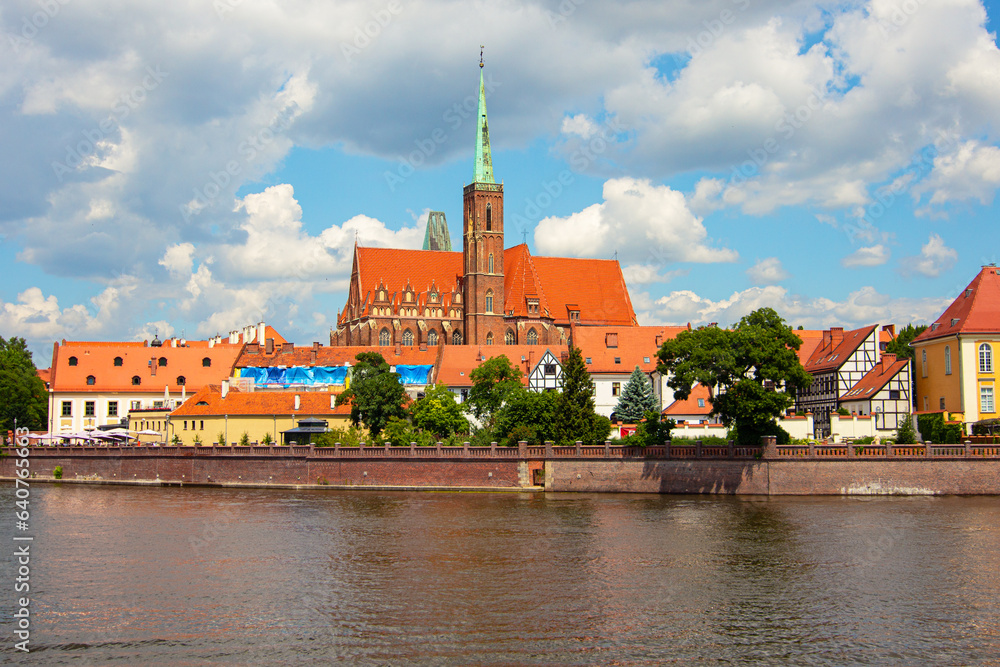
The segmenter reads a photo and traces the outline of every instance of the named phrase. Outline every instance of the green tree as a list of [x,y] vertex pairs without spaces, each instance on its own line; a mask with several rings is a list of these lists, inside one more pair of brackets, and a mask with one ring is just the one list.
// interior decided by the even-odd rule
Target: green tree
[[635,424],[645,418],[647,412],[657,411],[657,400],[648,377],[636,366],[622,392],[615,411],[616,418],[624,423]]
[[32,430],[40,430],[45,428],[48,422],[48,397],[44,382],[37,375],[37,371],[30,352],[23,338],[15,337],[7,340],[0,336],[0,431],[5,432],[14,428],[15,418],[18,427],[26,427]]
[[395,417],[402,419],[408,415],[403,405],[406,399],[406,393],[401,383],[399,374],[392,372],[389,365],[378,352],[361,352],[355,358],[357,362],[352,369],[350,388],[339,395],[337,399],[337,406],[351,401],[351,421],[356,426],[363,424],[368,430],[372,439],[376,440],[390,418]]
[[445,438],[457,433],[468,433],[469,423],[462,413],[462,408],[455,400],[454,394],[444,385],[436,385],[426,391],[424,397],[415,402],[410,409],[415,426],[439,438]]
[[541,442],[555,439],[555,419],[559,395],[553,392],[532,392],[520,386],[518,390],[509,394],[505,403],[496,415],[495,433],[498,441],[513,446],[520,440],[532,442]]
[[741,445],[759,445],[761,435],[776,433],[775,419],[793,404],[795,390],[809,386],[812,380],[799,361],[796,353],[802,342],[772,308],[762,308],[746,316],[731,330],[707,327],[681,332],[676,338],[665,342],[657,354],[660,372],[670,374],[669,386],[674,389],[675,399],[686,399],[697,381],[716,392],[712,399],[712,412],[727,426],[735,425]]
[[562,444],[568,444],[578,440],[586,442],[603,441],[610,434],[610,419],[596,414],[594,410],[594,385],[583,359],[580,348],[571,347],[568,359],[563,366],[563,388],[557,399],[555,419],[555,439]]
[[518,367],[512,364],[505,354],[486,360],[470,372],[470,379],[473,383],[464,407],[482,424],[490,429],[494,426],[497,413],[511,394],[524,388],[521,382],[522,372]]
[[895,338],[887,344],[886,351],[895,355],[900,359],[906,358],[910,360],[910,394],[912,398],[912,406],[917,407],[917,397],[915,389],[916,367],[915,350],[909,345],[913,340],[927,329],[928,325],[915,325],[910,323],[898,331]]
[[895,443],[898,444],[916,444],[916,433],[913,427],[911,418],[908,414],[905,418],[900,421],[896,432]]

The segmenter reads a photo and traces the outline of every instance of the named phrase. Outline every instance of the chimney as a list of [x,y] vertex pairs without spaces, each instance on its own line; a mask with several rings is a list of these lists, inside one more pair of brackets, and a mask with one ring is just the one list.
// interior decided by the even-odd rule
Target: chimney
[[298,411],[300,408],[301,402],[301,398],[299,394],[295,394],[294,397],[294,410]]
[[267,338],[265,346],[265,350],[266,354],[271,355],[274,353],[274,338]]
[[314,341],[312,349],[310,351],[311,364],[315,365],[318,360],[319,343]]
[[156,376],[156,372],[158,367],[158,363],[155,357],[150,360],[149,364],[151,371],[151,376]]
[[843,327],[831,327],[830,331],[831,335],[831,344],[835,347],[839,345],[843,341],[844,337],[844,331]]
[[825,350],[830,347],[831,339],[831,332],[828,330],[824,330],[822,336],[822,344],[821,349]]
[[230,385],[228,380],[223,380],[221,384],[221,398],[225,399],[229,393],[229,389]]
[[395,348],[395,355],[397,356],[401,356],[401,345],[400,343],[396,343]]
[[176,348],[177,346],[177,340],[176,338],[172,338],[171,341],[171,347]]
[[330,398],[330,408],[331,410],[335,409],[336,405],[336,394],[331,393]]
[[655,338],[655,344],[657,348],[661,347],[663,343],[663,335],[661,334],[657,334]]
[[257,324],[257,342],[264,341],[265,337],[266,329],[265,324],[263,321]]
[[294,343],[286,342],[281,344],[281,353],[290,353],[294,351]]
[[247,345],[246,350],[246,354],[260,354],[260,346],[257,342]]
[[884,331],[888,332],[892,338],[895,338],[895,325],[893,324],[887,324],[882,327]]
[[881,356],[882,366],[882,372],[885,372],[892,364],[896,362],[897,358],[895,354],[886,352],[883,352]]

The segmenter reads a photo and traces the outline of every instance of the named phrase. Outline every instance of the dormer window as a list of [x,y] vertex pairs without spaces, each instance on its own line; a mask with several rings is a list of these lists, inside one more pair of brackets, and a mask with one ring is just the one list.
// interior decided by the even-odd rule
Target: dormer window
[[949,325],[953,327],[955,326],[959,323],[960,319],[958,318],[952,318],[951,321],[951,325]]
[[120,367],[123,365],[123,361],[122,357],[119,356],[114,358],[114,366],[116,367]]
[[86,379],[86,383],[88,386],[92,386],[96,384],[96,380],[95,376],[91,375],[88,375]]
[[202,366],[205,367],[211,367],[211,359],[208,357],[206,357],[202,359]]
[[133,376],[131,379],[131,383],[133,386],[137,386],[141,385],[141,378],[138,376]]
[[68,365],[71,366],[77,366],[78,364],[78,358],[74,356],[70,356],[68,361]]
[[181,386],[185,386],[186,384],[186,378],[183,376],[178,376],[176,379],[176,385]]
[[167,358],[163,357],[160,357],[157,362],[159,367],[166,367],[167,365]]

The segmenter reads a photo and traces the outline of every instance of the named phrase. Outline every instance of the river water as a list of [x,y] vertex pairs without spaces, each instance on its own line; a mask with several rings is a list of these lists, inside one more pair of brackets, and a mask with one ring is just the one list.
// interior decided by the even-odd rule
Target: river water
[[35,484],[32,491],[31,543],[31,654],[12,650],[14,497],[9,484],[0,488],[3,546],[3,661],[51,665],[160,664],[195,665],[340,663],[407,665],[722,665],[749,664],[843,665],[960,665],[1000,663],[1000,498],[730,498],[640,495],[318,492],[227,489],[117,487]]

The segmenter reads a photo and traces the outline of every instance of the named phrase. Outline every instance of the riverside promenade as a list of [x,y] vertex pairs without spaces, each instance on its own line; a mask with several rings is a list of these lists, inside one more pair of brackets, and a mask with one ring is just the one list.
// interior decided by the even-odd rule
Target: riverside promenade
[[[974,438],[961,445],[817,444],[779,446],[766,437],[759,447],[705,446],[695,441],[645,448],[604,445],[545,446],[522,443],[515,447],[383,446],[340,447],[288,446],[127,447],[49,446],[28,448],[32,478],[53,481],[57,466],[64,481],[105,484],[141,484],[316,488],[595,492],[767,495],[1000,495],[1000,445],[991,438]],[[13,456],[0,457],[0,479],[14,479]]]

